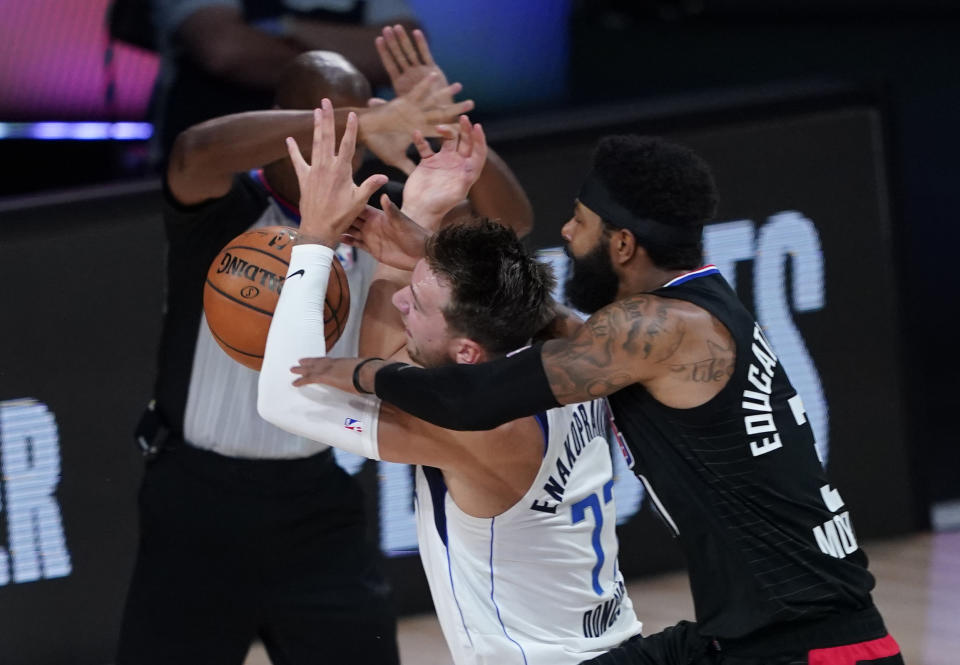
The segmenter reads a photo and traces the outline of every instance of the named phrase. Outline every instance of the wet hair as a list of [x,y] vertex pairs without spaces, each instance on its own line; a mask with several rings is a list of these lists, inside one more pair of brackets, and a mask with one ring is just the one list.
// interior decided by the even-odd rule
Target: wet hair
[[480,218],[446,226],[434,235],[428,243],[425,260],[432,271],[451,287],[451,298],[443,313],[448,326],[478,343],[491,353],[505,353],[523,346],[550,321],[554,314],[552,294],[554,280],[551,270],[529,253],[511,229],[485,218]]
[[[717,204],[717,192],[710,166],[690,148],[658,138],[630,135],[612,135],[600,139],[593,156],[593,174],[601,180],[615,201],[635,216],[682,228],[701,227],[715,215]],[[679,245],[652,242],[637,236],[637,243],[644,247],[654,265],[662,269],[692,269],[702,264],[702,242]],[[603,220],[615,226],[611,220]]]

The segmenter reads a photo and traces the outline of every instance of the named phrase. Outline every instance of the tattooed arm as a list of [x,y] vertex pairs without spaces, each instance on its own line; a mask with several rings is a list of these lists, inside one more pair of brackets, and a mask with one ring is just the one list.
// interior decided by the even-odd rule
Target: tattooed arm
[[542,363],[552,393],[560,403],[573,403],[608,395],[630,384],[640,383],[660,401],[675,408],[688,408],[703,403],[718,393],[732,374],[735,360],[735,349],[729,331],[703,309],[684,301],[642,294],[613,303],[591,316],[573,337],[549,341],[543,346]]
[[[359,386],[417,417],[444,428],[458,430],[485,429],[565,403],[575,403],[606,395],[637,382],[664,404],[682,409],[702,404],[718,393],[732,374],[735,352],[730,332],[704,310],[684,301],[640,295],[614,303],[596,313],[570,338],[553,340],[509,357],[477,365],[452,365],[430,369],[382,361],[365,362],[357,377]],[[325,383],[351,392],[356,384],[351,381],[359,359],[304,359],[294,372],[301,375],[296,384]]]

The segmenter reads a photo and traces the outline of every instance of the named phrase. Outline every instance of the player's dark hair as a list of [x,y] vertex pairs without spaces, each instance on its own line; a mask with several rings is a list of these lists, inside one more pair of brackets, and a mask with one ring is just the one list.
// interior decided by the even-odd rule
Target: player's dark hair
[[426,260],[431,270],[451,286],[451,300],[443,312],[448,326],[482,345],[490,353],[505,353],[525,345],[554,315],[552,292],[554,280],[551,270],[529,253],[512,230],[488,219],[481,218],[444,227],[432,237],[427,246]]
[[[659,138],[630,135],[612,135],[600,139],[593,156],[593,172],[604,184],[616,202],[638,218],[649,219],[666,225],[687,228],[701,227],[715,215],[717,204],[717,192],[710,166],[691,149]],[[654,264],[661,269],[692,269],[702,264],[702,242],[679,245],[652,242],[647,239],[638,237],[637,242],[644,247]]]

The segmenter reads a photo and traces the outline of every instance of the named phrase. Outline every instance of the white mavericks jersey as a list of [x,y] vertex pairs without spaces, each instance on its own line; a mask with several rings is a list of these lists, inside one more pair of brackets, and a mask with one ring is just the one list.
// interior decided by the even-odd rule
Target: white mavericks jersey
[[441,627],[456,665],[573,665],[615,647],[641,630],[619,569],[611,454],[607,439],[607,407],[604,399],[553,409],[536,417],[544,432],[545,450],[539,473],[524,497],[505,512],[493,518],[478,518],[463,513],[448,493],[440,470],[430,467],[416,468],[416,518],[421,557]]
[[[306,457],[326,449],[328,445],[288,433],[261,419],[256,408],[259,373],[244,366],[230,358],[217,344],[210,331],[205,318],[201,317],[189,386],[184,423],[184,437],[194,445],[231,457],[270,459]],[[350,308],[346,324],[340,338],[327,355],[333,357],[352,357],[357,355],[360,324],[368,290],[377,262],[367,254],[343,245],[337,248],[337,256],[344,268],[350,293]],[[252,228],[276,225],[291,226],[291,222],[283,213],[275,201],[270,198],[270,203]]]

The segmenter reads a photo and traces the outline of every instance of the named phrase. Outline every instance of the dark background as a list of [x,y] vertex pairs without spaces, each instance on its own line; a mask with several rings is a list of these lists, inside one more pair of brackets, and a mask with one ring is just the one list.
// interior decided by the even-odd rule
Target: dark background
[[[866,540],[930,528],[930,509],[960,500],[955,390],[950,380],[960,372],[951,332],[958,282],[951,264],[958,237],[955,211],[960,203],[957,114],[960,103],[960,16],[951,2],[734,0],[592,2],[557,2],[570,11],[561,87],[538,96],[473,95],[492,142],[526,185],[537,215],[532,247],[554,246],[597,136],[622,131],[662,134],[698,149],[715,168],[722,195],[718,221],[751,220],[758,232],[772,214],[795,210],[815,223],[825,257],[825,308],[793,316],[820,375],[830,417],[829,473],[853,511],[858,537]],[[142,463],[129,434],[150,391],[162,300],[163,246],[155,186],[143,142],[5,140],[0,140],[0,276],[5,287],[0,334],[0,401],[30,396],[45,402],[59,424],[63,476],[58,494],[73,571],[69,577],[0,587],[0,622],[6,627],[0,653],[2,663],[104,663],[110,659],[135,541],[135,495]],[[628,577],[682,566],[677,548],[645,505],[621,530],[621,566]],[[429,608],[419,561],[412,556],[388,559],[401,611]],[[738,291],[748,305],[754,303],[753,261],[737,264]],[[372,511],[378,506],[376,465],[362,469]],[[57,120],[49,115],[0,115],[0,120]],[[449,72],[470,89],[467,70]],[[510,3],[490,2],[504,16]],[[482,51],[468,56],[484,67]],[[411,2],[429,13],[431,2]]]
[[[886,178],[884,121],[872,93],[854,89],[826,88],[737,94],[725,100],[714,97],[707,112],[697,99],[673,98],[651,106],[638,103],[587,113],[544,116],[522,135],[514,122],[489,126],[502,155],[512,164],[543,220],[529,241],[534,248],[556,245],[557,221],[569,216],[571,199],[599,132],[658,132],[693,146],[713,164],[724,198],[717,221],[750,220],[758,234],[773,214],[794,211],[814,222],[824,259],[825,306],[817,311],[797,312],[790,293],[792,259],[786,258],[764,286],[781,292],[819,374],[829,410],[829,476],[851,508],[860,540],[913,532],[924,527],[925,515],[910,444],[916,441],[901,368],[900,302]],[[123,191],[75,193],[44,205],[6,205],[0,245],[0,265],[18,278],[3,302],[13,325],[0,327],[0,346],[4,351],[0,383],[0,399],[31,396],[42,401],[57,418],[63,476],[57,494],[73,570],[69,576],[0,587],[0,622],[10,629],[0,647],[0,663],[104,663],[110,659],[136,540],[135,496],[143,463],[130,437],[133,425],[150,394],[162,299],[164,249],[156,186],[149,183]],[[628,578],[683,566],[676,543],[645,505],[620,527],[620,565]],[[426,611],[431,607],[418,557],[412,554],[386,558],[400,612]],[[360,472],[374,528],[383,502],[411,500],[380,496],[377,464],[367,463]],[[737,290],[749,306],[756,300],[753,256],[736,265]],[[787,371],[796,364],[796,349],[767,331]]]

